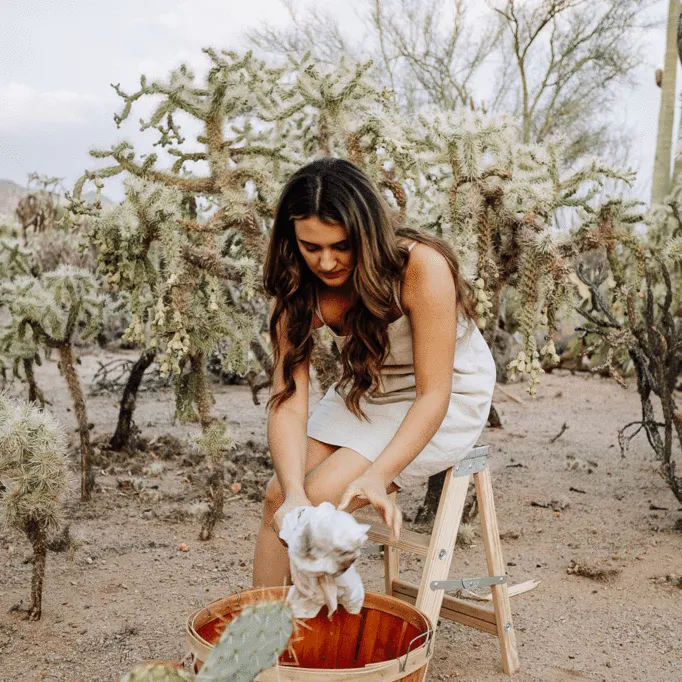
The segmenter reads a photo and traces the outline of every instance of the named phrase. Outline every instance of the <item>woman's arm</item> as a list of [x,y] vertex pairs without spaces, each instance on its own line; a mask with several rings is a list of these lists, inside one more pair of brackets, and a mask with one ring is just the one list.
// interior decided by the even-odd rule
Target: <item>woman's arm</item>
[[403,287],[403,309],[409,315],[412,329],[416,390],[417,396],[396,433],[380,455],[370,466],[365,475],[380,481],[385,489],[406,466],[411,463],[435,435],[447,413],[452,387],[452,377],[457,325],[456,295],[454,281],[447,262],[443,256],[431,248],[418,244],[412,251],[405,275]]
[[452,388],[452,377],[457,327],[457,312],[455,284],[446,259],[436,251],[419,243],[412,251],[405,275],[403,287],[403,307],[411,322],[416,386],[416,398],[393,438],[369,469],[368,474],[379,477],[388,486],[401,471],[412,462],[430,441],[440,427],[448,409]]
[[[308,398],[309,388],[309,362],[305,361],[294,370],[293,377],[296,389],[293,395],[277,407],[271,407],[268,413],[267,429],[268,443],[276,474],[285,498],[305,498],[304,486],[305,466],[307,447]],[[290,346],[288,341],[286,316],[284,314],[278,324],[278,343],[279,347],[278,360],[273,373],[272,393],[278,392],[284,388],[283,369],[283,360]]]

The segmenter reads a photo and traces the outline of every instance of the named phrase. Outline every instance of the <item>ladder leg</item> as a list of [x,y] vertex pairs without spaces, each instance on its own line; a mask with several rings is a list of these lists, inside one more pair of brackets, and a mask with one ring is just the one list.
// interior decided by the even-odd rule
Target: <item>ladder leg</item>
[[[482,472],[473,474],[482,526],[482,536],[485,549],[488,571],[490,576],[505,575],[505,567],[503,559],[498,525],[495,511],[493,494],[489,469],[487,466]],[[514,631],[507,583],[499,585],[493,585],[491,589],[504,672],[509,675],[519,670],[519,661]]]
[[465,502],[470,476],[466,475],[455,477],[451,468],[446,477],[431,537],[428,553],[425,560],[423,573],[415,607],[420,610],[431,620],[434,630],[437,625],[444,594],[443,590],[431,590],[430,583],[434,580],[442,580],[447,579]]
[[[390,596],[393,596],[393,582],[399,579],[399,549],[388,545],[384,545],[385,588],[385,593]],[[394,492],[389,495],[389,501],[395,505],[397,493]]]

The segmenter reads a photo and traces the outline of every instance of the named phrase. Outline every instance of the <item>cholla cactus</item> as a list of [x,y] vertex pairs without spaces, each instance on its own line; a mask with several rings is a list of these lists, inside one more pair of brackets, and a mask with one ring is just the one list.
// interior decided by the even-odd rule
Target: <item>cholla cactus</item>
[[[98,271],[114,289],[125,291],[133,319],[124,335],[125,339],[157,354],[162,373],[176,377],[176,415],[183,421],[199,420],[203,435],[198,441],[212,461],[213,469],[209,486],[210,510],[202,523],[201,538],[208,539],[222,513],[224,480],[223,467],[224,452],[232,447],[232,440],[217,423],[210,412],[214,401],[207,382],[204,358],[225,338],[230,338],[229,352],[223,358],[223,367],[244,374],[248,369],[246,356],[250,340],[256,336],[254,326],[257,322],[238,307],[242,299],[252,296],[254,284],[253,266],[248,259],[225,257],[220,262],[222,275],[241,283],[241,291],[228,299],[224,294],[222,279],[211,270],[195,264],[208,254],[210,264],[220,261],[219,251],[206,248],[206,237],[185,226],[189,219],[183,208],[184,197],[180,191],[136,178],[126,180],[126,199],[122,204],[94,223],[91,237],[98,255]],[[129,403],[124,397],[121,410]],[[208,243],[216,241],[212,235]]]
[[32,269],[32,254],[31,250],[18,240],[10,237],[0,237],[0,280],[10,279],[18,276],[30,274]]
[[16,347],[25,344],[56,349],[59,355],[59,368],[66,381],[73,404],[80,437],[81,463],[81,497],[83,501],[89,500],[94,484],[90,463],[90,446],[88,422],[83,393],[75,366],[76,362],[74,343],[75,339],[90,340],[96,336],[102,322],[106,301],[98,292],[98,286],[91,273],[68,266],[64,266],[53,272],[43,274],[40,279],[27,276],[18,278],[0,285],[0,304],[6,308],[10,316],[10,324],[5,328],[4,337],[6,344]]
[[[230,335],[235,364],[244,363],[244,350],[248,347],[265,367],[268,359],[259,335],[262,323],[242,300],[248,290],[260,296],[254,271],[262,264],[264,244],[281,186],[292,172],[319,154],[345,157],[362,167],[385,193],[399,220],[433,230],[446,238],[459,253],[465,273],[476,286],[480,326],[492,346],[507,288],[517,289],[523,305],[520,327],[526,361],[517,358],[517,367],[529,371],[529,390],[533,393],[540,369],[533,365],[555,355],[549,351],[558,312],[571,298],[570,264],[554,231],[558,223],[588,223],[599,211],[599,196],[608,180],[633,178],[595,161],[569,173],[560,141],[534,146],[523,146],[511,121],[482,114],[423,110],[415,120],[405,120],[393,109],[386,93],[368,76],[371,64],[342,59],[336,68],[319,67],[307,54],[274,68],[248,54],[205,49],[211,67],[202,83],[185,64],[163,80],[151,82],[142,76],[138,91],[129,94],[115,87],[124,104],[116,123],[127,120],[140,97],[154,96],[159,103],[140,129],[157,133],[156,143],[177,161],[164,169],[155,153],[141,160],[127,141],[92,156],[112,162],[108,167],[87,172],[74,188],[73,210],[97,214],[79,199],[84,183],[92,180],[100,190],[104,179],[122,173],[153,183],[153,190],[128,185],[129,218],[119,215],[121,235],[113,223],[101,241],[105,274],[113,285],[130,287],[133,316],[129,337],[140,343],[159,344],[163,369],[182,375],[195,372],[219,336]],[[191,150],[181,130],[178,115],[190,117],[203,128]],[[164,254],[163,273],[159,273],[149,254],[155,240]],[[318,369],[335,364],[321,344],[313,359]],[[182,213],[181,205],[211,206],[205,216]],[[191,390],[202,383],[187,375],[179,386]],[[547,340],[536,349],[535,334],[540,330]],[[146,203],[157,208],[150,212],[138,210]]]
[[61,427],[50,414],[28,403],[15,403],[5,392],[0,397],[0,523],[25,532],[33,548],[33,571],[30,603],[28,609],[29,620],[40,620],[43,582],[49,538],[63,528],[59,507],[60,499],[66,488],[66,437]]
[[121,682],[177,682],[194,679],[194,682],[252,682],[260,672],[275,665],[279,657],[287,648],[294,629],[294,621],[290,606],[280,601],[262,603],[244,608],[239,615],[226,625],[218,643],[214,646],[198,674],[193,678],[186,676],[179,671],[164,665],[155,664],[139,666],[135,670],[121,678]]
[[[30,339],[23,338],[20,342],[10,333],[0,333],[0,367],[4,377],[9,368],[14,377],[27,383],[29,387],[29,402],[37,402],[44,407],[46,400],[37,383],[34,372],[34,365],[40,365],[41,361],[37,345]],[[33,260],[31,250],[18,240],[3,236],[0,240],[0,281],[9,281],[17,277],[27,276],[31,274],[33,269]]]
[[[655,243],[649,245],[632,228],[637,221],[637,213],[616,202],[601,213],[591,226],[586,226],[579,231],[572,246],[576,250],[601,250],[605,255],[602,266],[592,274],[580,267],[576,274],[589,289],[589,299],[577,310],[585,319],[585,324],[577,329],[596,346],[605,350],[605,362],[591,370],[606,372],[623,386],[628,386],[617,366],[617,360],[625,360],[633,364],[642,411],[641,419],[628,424],[619,431],[619,442],[623,452],[631,439],[642,429],[660,464],[661,473],[678,501],[682,503],[682,478],[677,474],[674,450],[682,444],[682,421],[677,403],[676,390],[682,370],[682,325],[677,312],[682,293],[679,276],[673,276],[671,271],[682,268],[682,239],[665,235],[667,227],[659,222],[667,220],[666,212],[659,210],[646,218],[655,228]],[[672,197],[669,209],[678,229],[681,222]],[[661,404],[655,406],[656,397]]]

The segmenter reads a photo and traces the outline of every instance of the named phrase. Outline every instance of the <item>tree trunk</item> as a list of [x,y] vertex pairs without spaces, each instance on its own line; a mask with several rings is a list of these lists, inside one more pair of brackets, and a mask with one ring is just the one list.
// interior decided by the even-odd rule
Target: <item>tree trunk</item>
[[39,523],[34,520],[30,520],[26,527],[26,533],[33,547],[33,568],[31,588],[31,599],[28,608],[28,619],[32,621],[38,621],[41,617],[41,613],[42,593],[45,569],[47,548],[44,532]]
[[677,50],[677,22],[680,12],[680,0],[669,0],[665,61],[662,82],[662,92],[658,126],[658,131],[651,199],[651,205],[661,204],[670,190],[671,172],[671,161],[675,105],[676,80],[678,55]]
[[[431,476],[428,481],[427,490],[423,503],[419,508],[415,517],[415,523],[431,524],[434,521],[438,508],[445,480],[446,471]],[[469,524],[476,516],[478,512],[478,507],[476,495],[469,495],[465,503],[462,515],[461,524]],[[470,483],[469,489],[471,492],[472,488]]]
[[29,389],[29,394],[28,401],[39,404],[41,408],[45,408],[46,401],[44,395],[38,385],[35,376],[33,369],[33,360],[28,358],[24,358],[23,361],[24,372]]
[[74,407],[80,439],[81,459],[81,501],[89,501],[94,487],[94,476],[91,469],[91,450],[89,436],[89,429],[83,392],[80,383],[75,367],[75,361],[72,347],[70,343],[65,343],[59,346],[60,361],[61,369],[65,377]]
[[[217,450],[212,453],[212,469],[208,483],[209,508],[203,518],[199,536],[199,540],[210,540],[214,527],[223,516],[224,494],[224,472],[222,451]],[[206,379],[206,372],[204,364],[204,357],[201,352],[190,356],[191,370],[197,379],[196,396],[196,405],[202,432],[206,433],[214,422],[211,412],[212,397]]]
[[128,450],[131,446],[131,438],[133,422],[133,415],[135,408],[137,395],[145,372],[153,362],[156,353],[154,349],[146,349],[132,367],[122,396],[116,429],[109,443],[111,449],[117,451]]
[[503,428],[502,422],[500,417],[494,405],[491,402],[487,423],[490,428]]
[[435,518],[445,480],[447,470],[431,476],[428,480],[427,489],[423,502],[420,506],[415,517],[415,523],[431,523]]

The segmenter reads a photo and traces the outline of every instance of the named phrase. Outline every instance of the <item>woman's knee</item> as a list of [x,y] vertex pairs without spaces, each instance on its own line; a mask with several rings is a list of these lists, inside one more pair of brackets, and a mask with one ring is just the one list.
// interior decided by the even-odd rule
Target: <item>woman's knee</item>
[[267,483],[265,491],[265,515],[271,517],[277,511],[284,501],[284,496],[280,485],[276,475],[273,475]]
[[306,496],[313,506],[317,506],[323,502],[330,502],[335,504],[339,501],[335,499],[335,491],[327,489],[321,482],[316,480],[308,481],[304,481],[304,488]]

